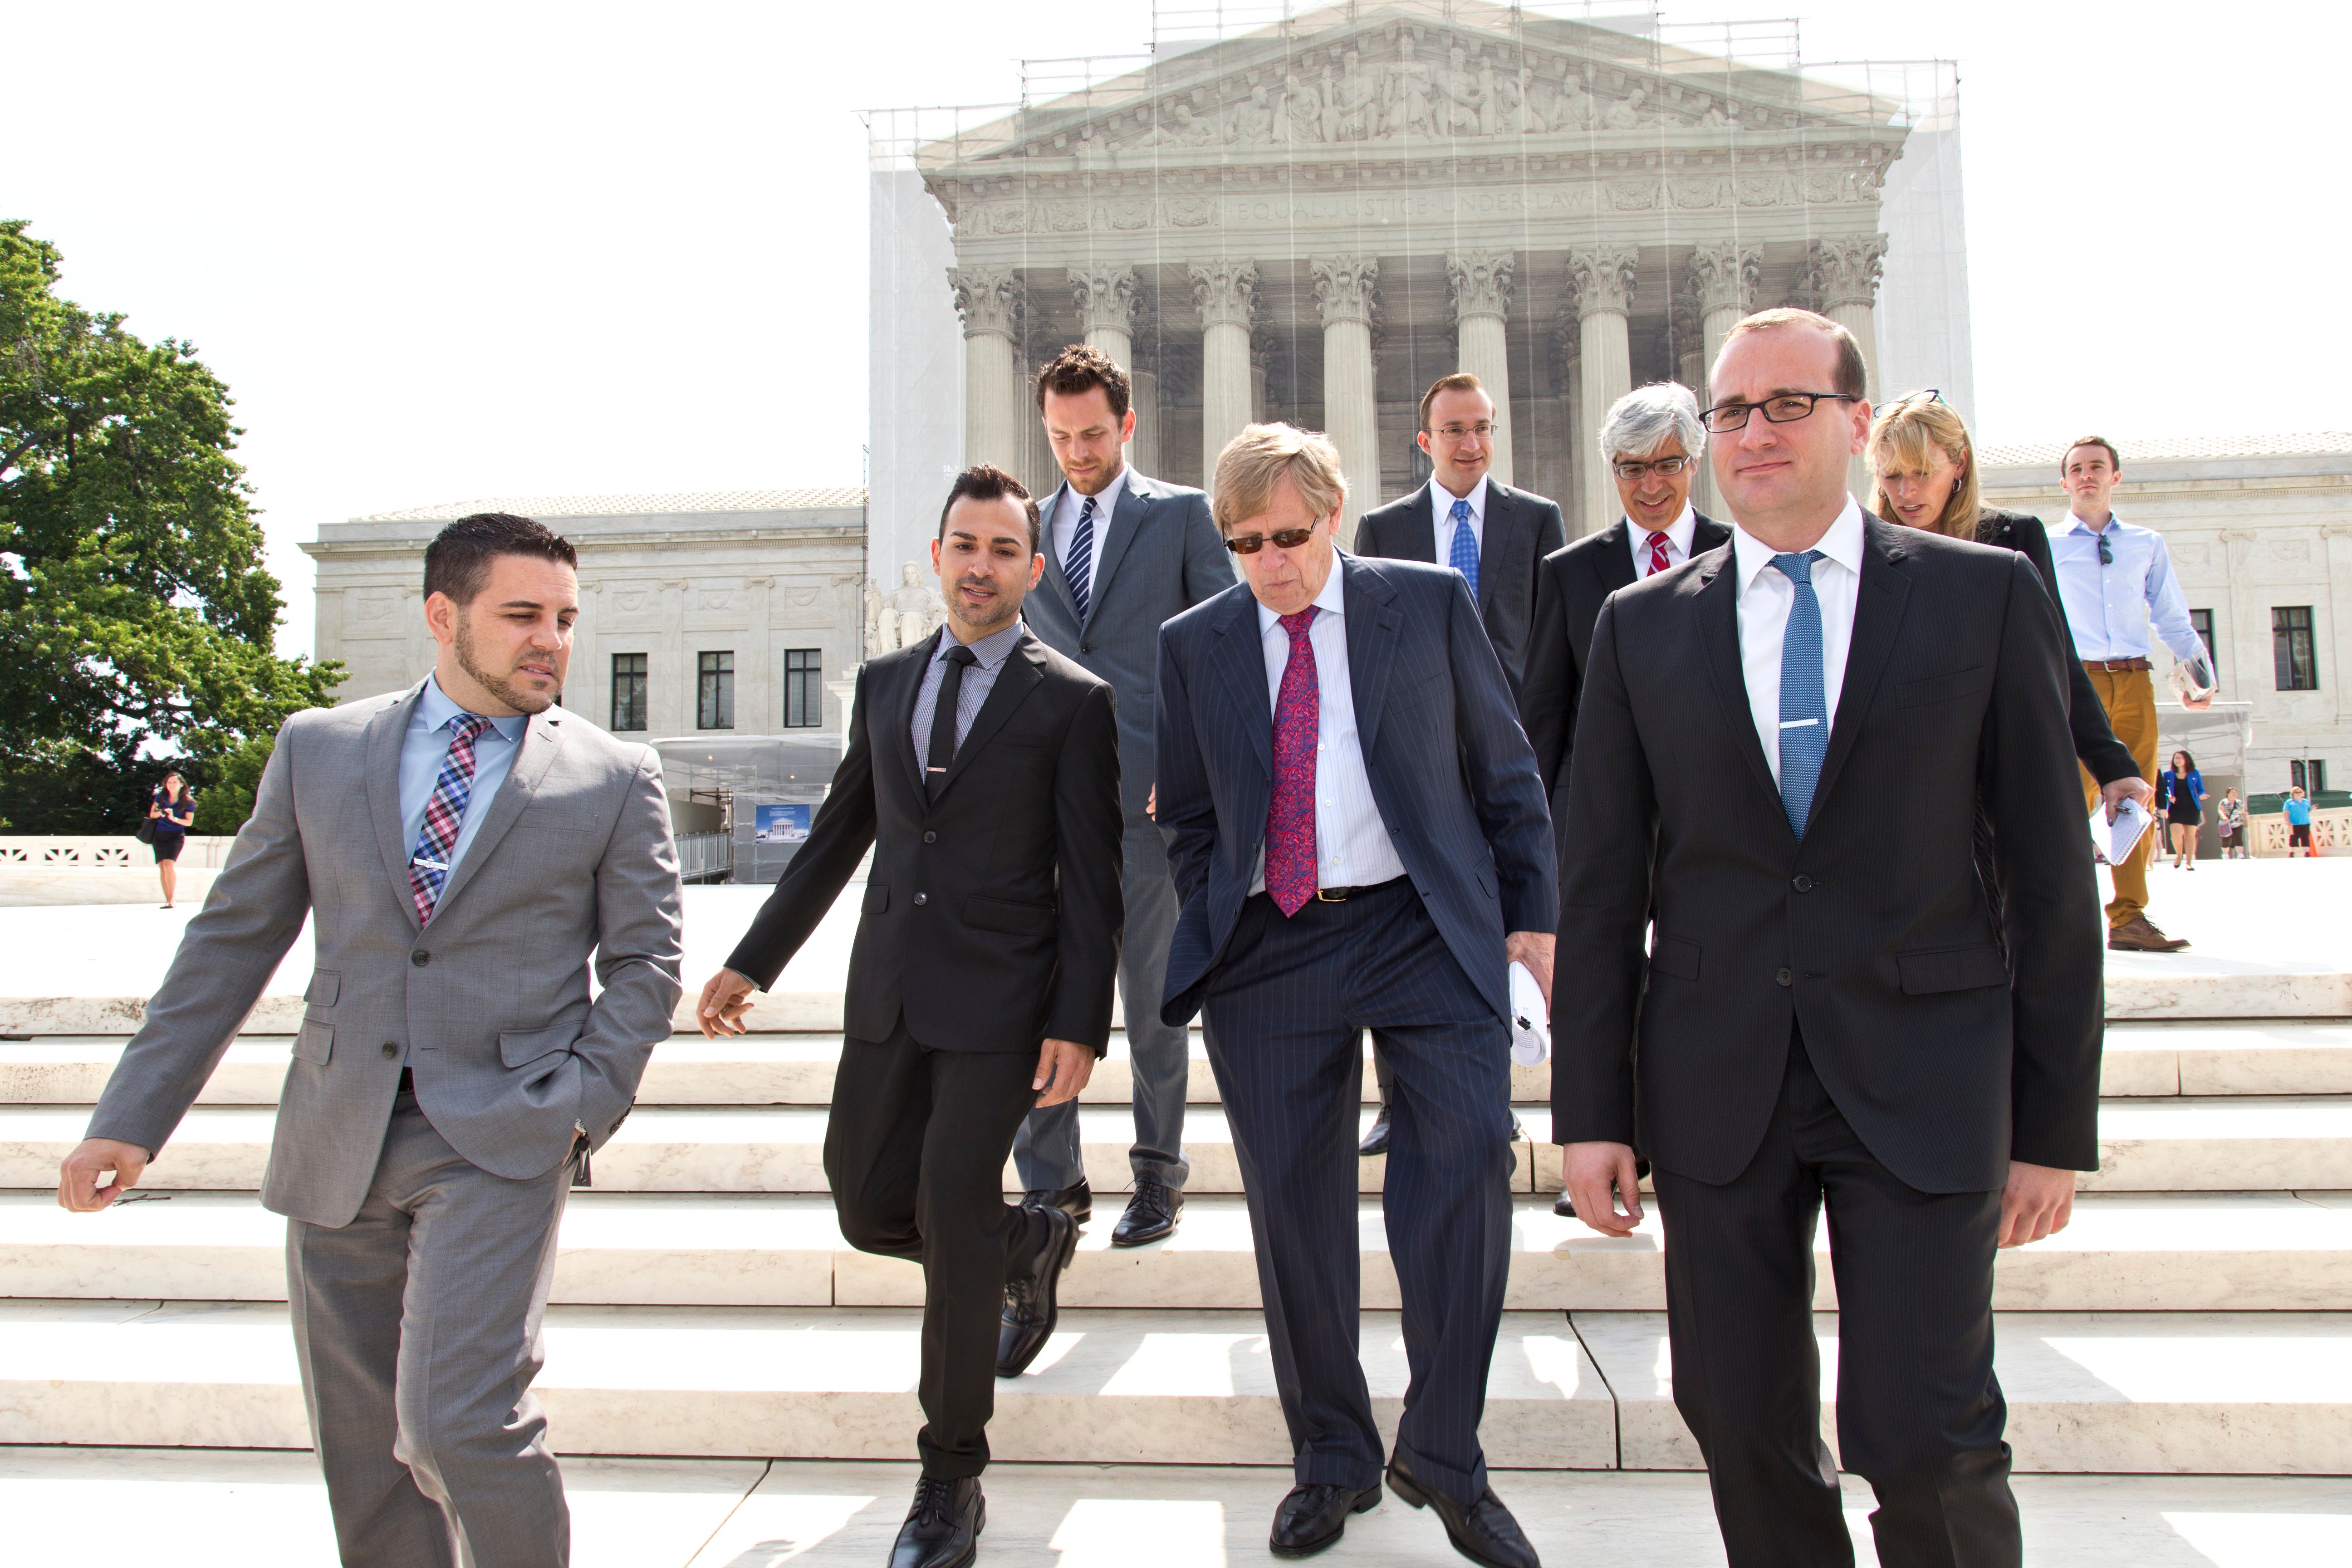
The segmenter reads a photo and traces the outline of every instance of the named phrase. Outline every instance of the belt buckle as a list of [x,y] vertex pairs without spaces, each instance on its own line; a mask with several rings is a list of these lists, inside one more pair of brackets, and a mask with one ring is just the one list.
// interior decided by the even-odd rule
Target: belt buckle
[[[1318,887],[1316,893],[1317,901],[1334,903],[1348,901],[1346,890],[1326,889]],[[1332,896],[1335,890],[1339,896]]]

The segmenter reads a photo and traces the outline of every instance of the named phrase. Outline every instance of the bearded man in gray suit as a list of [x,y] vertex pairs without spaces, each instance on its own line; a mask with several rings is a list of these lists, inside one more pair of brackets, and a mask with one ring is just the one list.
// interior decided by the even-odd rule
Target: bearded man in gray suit
[[[209,1077],[310,914],[317,961],[278,1111],[261,1202],[288,1217],[288,1289],[307,1405],[344,1564],[372,1568],[561,1568],[569,1557],[569,1513],[531,1383],[542,1362],[541,1326],[567,1192],[627,1114],[652,1047],[670,1033],[681,963],[679,880],[658,759],[558,708],[578,611],[574,549],[536,521],[482,513],[449,524],[425,552],[425,617],[439,647],[434,674],[411,690],[294,715],[280,731],[248,821],[93,1113],[87,1141],[63,1162],[58,1200],[70,1211],[101,1210],[138,1183]],[[589,993],[592,953],[603,991]]]

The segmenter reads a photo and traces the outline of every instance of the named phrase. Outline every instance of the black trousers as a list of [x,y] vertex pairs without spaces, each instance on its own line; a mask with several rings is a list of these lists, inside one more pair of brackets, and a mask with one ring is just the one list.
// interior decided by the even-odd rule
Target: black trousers
[[989,1461],[985,1427],[992,1413],[998,1333],[1008,1277],[1031,1267],[1045,1234],[1044,1219],[1003,1201],[1003,1169],[1021,1122],[1034,1104],[1035,1053],[936,1050],[915,1042],[901,1021],[887,1041],[844,1040],[823,1159],[845,1238],[857,1249],[920,1262],[926,1283],[919,1398],[927,1422],[916,1439],[925,1475],[939,1479],[977,1477]]
[[1811,1068],[1801,1037],[1792,1034],[1780,1100],[1757,1155],[1737,1180],[1715,1186],[1659,1168],[1654,1175],[1664,1234],[1675,1401],[1705,1456],[1730,1568],[1851,1568],[1853,1559],[1832,1458],[1820,1436],[1819,1353],[1812,1317],[1815,1222],[1825,1202],[1839,1301],[1837,1427],[1843,1466],[1872,1482],[1879,1505],[1870,1519],[1883,1568],[2012,1568],[2022,1561],[2019,1514],[2010,1488],[2005,1404],[1994,1373],[1991,1297],[2000,1193],[1925,1194],[1900,1182],[1863,1146]]

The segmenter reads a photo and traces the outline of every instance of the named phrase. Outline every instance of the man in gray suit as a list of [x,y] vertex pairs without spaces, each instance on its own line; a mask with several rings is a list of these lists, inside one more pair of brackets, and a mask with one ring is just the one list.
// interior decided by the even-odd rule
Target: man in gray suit
[[[1189,1166],[1181,1143],[1189,1078],[1187,1029],[1161,1022],[1158,1006],[1177,907],[1163,842],[1150,817],[1158,633],[1162,622],[1233,586],[1236,579],[1202,491],[1146,478],[1126,466],[1122,450],[1135,426],[1127,373],[1097,349],[1072,344],[1042,368],[1035,381],[1038,409],[1065,479],[1042,506],[1046,571],[1023,609],[1035,637],[1112,686],[1117,698],[1124,837],[1126,935],[1119,978],[1133,1083],[1132,1196],[1111,1237],[1115,1246],[1137,1246],[1169,1236],[1176,1226]],[[1082,1159],[1077,1103],[1074,1100],[1032,1112],[1015,1142],[1015,1161],[1029,1204],[1062,1206],[1084,1222],[1092,1213]]]
[[[486,513],[450,523],[425,552],[425,618],[439,647],[434,674],[411,690],[294,715],[280,731],[247,824],[93,1113],[87,1140],[63,1162],[58,1200],[70,1211],[101,1210],[138,1183],[213,1071],[306,920],[314,921],[316,965],[281,1098],[261,1202],[288,1217],[289,1301],[306,1399],[343,1562],[353,1568],[560,1568],[569,1558],[569,1513],[531,1383],[542,1362],[541,1326],[567,1192],[627,1114],[653,1045],[669,1035],[681,962],[679,880],[658,759],[558,708],[578,611],[573,547],[529,519]],[[587,967],[593,953],[603,990],[592,1001]]]

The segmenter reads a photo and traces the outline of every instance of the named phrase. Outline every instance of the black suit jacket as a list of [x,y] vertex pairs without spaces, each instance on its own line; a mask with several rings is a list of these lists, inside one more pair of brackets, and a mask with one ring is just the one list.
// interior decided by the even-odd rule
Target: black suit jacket
[[[1481,539],[1478,603],[1479,616],[1516,694],[1523,678],[1534,605],[1536,568],[1545,556],[1566,543],[1562,513],[1555,501],[1497,483],[1490,478]],[[1437,561],[1431,493],[1433,479],[1403,499],[1364,513],[1358,521],[1352,551],[1358,557],[1384,557],[1444,564]]]
[[[1557,824],[1565,806],[1564,784],[1579,698],[1594,626],[1603,601],[1613,592],[1638,581],[1628,541],[1629,521],[1622,515],[1612,526],[1547,554],[1538,567],[1534,616],[1525,675],[1520,687],[1520,714],[1534,751]],[[1694,558],[1729,542],[1730,529],[1696,510],[1690,554]],[[1563,831],[1559,836],[1563,846],[1572,837]]]
[[[1557,912],[1557,879],[1543,796],[1498,664],[1460,574],[1425,565],[1341,556],[1349,675],[1368,784],[1400,858],[1453,955],[1499,1017],[1510,1017],[1505,939],[1507,931],[1548,930]],[[1163,1018],[1183,1024],[1198,1010],[1201,988],[1223,958],[1258,867],[1271,800],[1273,714],[1256,601],[1245,583],[1172,620],[1161,629],[1158,706],[1159,821],[1167,838],[1174,884],[1181,907],[1169,954]]]
[[938,800],[928,799],[910,731],[916,696],[942,630],[919,645],[873,658],[859,669],[847,749],[811,832],[726,964],[767,989],[832,906],[870,845],[875,851],[847,977],[844,1029],[857,1039],[887,1040],[900,1016],[918,1043],[940,1050],[1034,1051],[1046,1037],[1106,1049],[1123,921],[1118,740],[1112,689],[1024,631],[957,751]]
[[2105,710],[2082,665],[2060,600],[2046,527],[2032,515],[1987,509],[1980,516],[1977,536],[1980,542],[2022,553],[2032,562],[2057,607],[2069,684],[2070,724],[2077,759],[2101,785],[2137,774],[2139,768],[2129,750],[2116,737]]
[[[1567,859],[1555,996],[1554,1137],[1637,1143],[1658,1166],[1712,1184],[1731,1181],[1752,1158],[1779,1099],[1793,1022],[1822,1083],[1873,1156],[1922,1192],[1990,1191],[2002,1185],[2011,1158],[2054,1167],[2096,1168],[2096,1104],[2103,1007],[2100,921],[2067,715],[2059,623],[2049,593],[2021,557],[1871,520],[1843,684],[1805,839],[1790,830],[1751,717],[1739,655],[1735,552],[1727,545],[1612,595],[1598,617],[1582,697],[1569,795],[1580,847]],[[1974,864],[1973,823],[1987,819],[2016,942],[2005,966],[1998,921]]]

